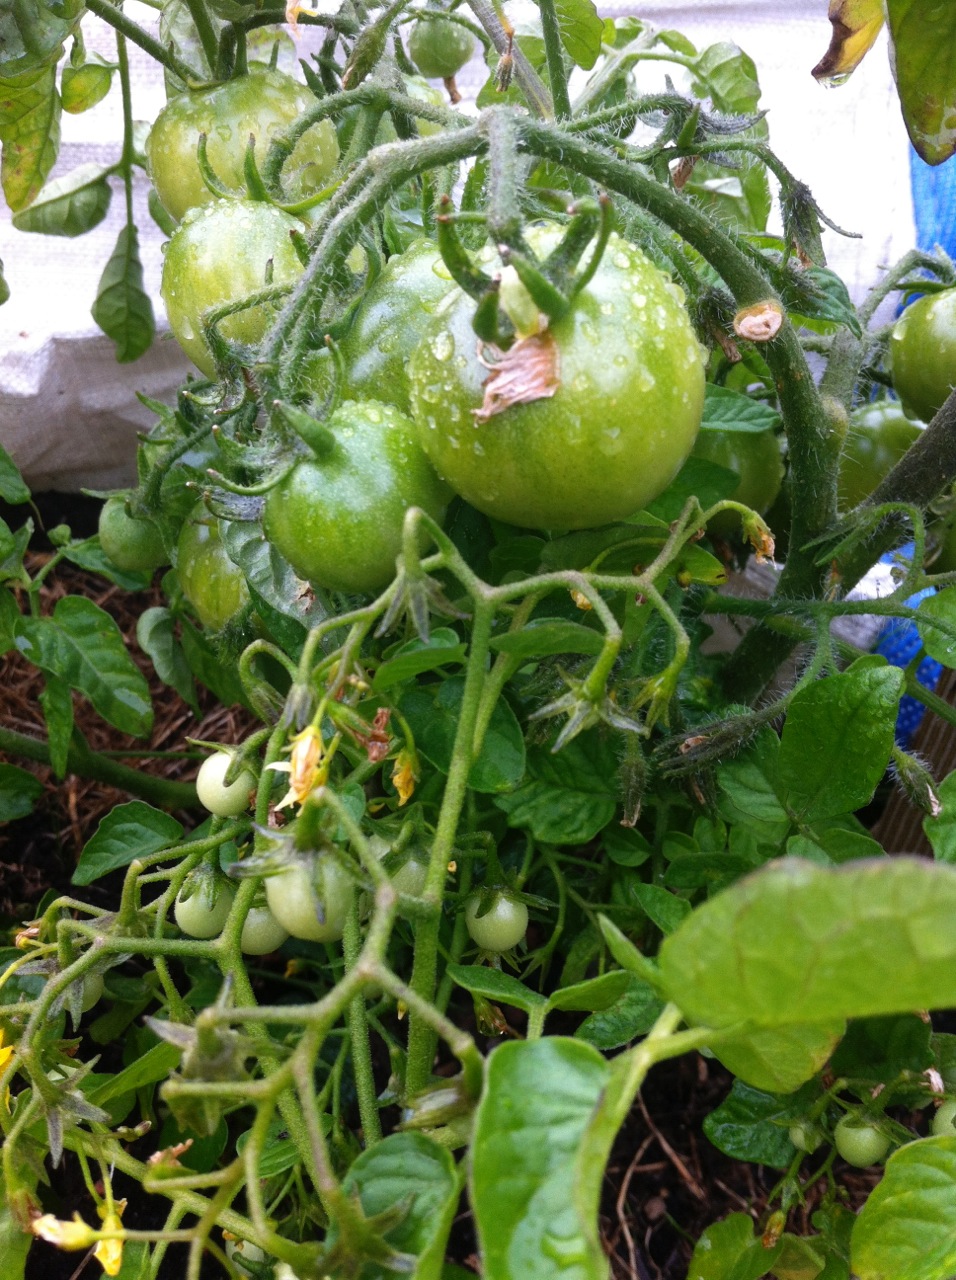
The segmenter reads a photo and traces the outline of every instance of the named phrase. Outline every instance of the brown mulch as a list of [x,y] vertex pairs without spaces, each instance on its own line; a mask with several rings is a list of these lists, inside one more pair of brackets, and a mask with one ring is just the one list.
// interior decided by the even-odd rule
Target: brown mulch
[[[656,1067],[617,1140],[605,1177],[599,1226],[614,1280],[684,1280],[694,1243],[707,1225],[736,1211],[748,1212],[759,1225],[778,1172],[730,1160],[710,1145],[700,1128],[705,1117],[728,1094],[731,1077],[716,1063],[694,1055]],[[45,789],[32,816],[0,829],[0,917],[7,928],[27,919],[48,887],[66,891],[76,860],[102,817],[129,796],[102,784],[74,777],[58,780],[47,767],[13,759],[40,777]],[[126,763],[135,763],[137,751],[189,752],[186,737],[239,742],[253,723],[245,710],[221,708],[211,695],[200,689],[201,720],[158,680],[135,642],[136,621],[145,608],[164,602],[158,587],[134,596],[68,564],[61,565],[43,593],[45,611],[62,595],[83,593],[114,617],[148,680],[155,707],[155,724],[148,744],[125,737],[97,717],[83,700],[76,699],[77,723],[93,750],[130,753]],[[0,723],[24,733],[44,735],[39,700],[43,676],[16,654],[3,657],[0,684]],[[70,1280],[80,1259],[40,1245],[31,1252],[27,1275],[34,1280]],[[159,759],[141,758],[141,767],[173,779],[194,776],[196,756]],[[463,1264],[478,1267],[468,1213],[458,1223],[452,1239],[452,1252]],[[851,1191],[851,1203],[861,1203],[874,1182],[872,1174],[852,1172],[841,1178]],[[792,1213],[788,1229],[810,1234],[813,1202]],[[75,1207],[74,1189],[63,1182],[66,1173],[54,1175],[54,1193],[63,1197],[64,1217]],[[83,894],[113,893],[111,881],[87,887]],[[181,1257],[169,1262],[169,1280],[182,1274]]]

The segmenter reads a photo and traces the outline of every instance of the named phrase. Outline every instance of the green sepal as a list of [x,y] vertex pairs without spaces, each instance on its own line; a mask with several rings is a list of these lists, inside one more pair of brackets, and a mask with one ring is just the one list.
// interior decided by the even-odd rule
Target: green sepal
[[281,426],[294,432],[318,458],[328,457],[336,446],[336,439],[333,433],[305,411],[282,401],[276,400],[273,405],[273,417],[278,420]]

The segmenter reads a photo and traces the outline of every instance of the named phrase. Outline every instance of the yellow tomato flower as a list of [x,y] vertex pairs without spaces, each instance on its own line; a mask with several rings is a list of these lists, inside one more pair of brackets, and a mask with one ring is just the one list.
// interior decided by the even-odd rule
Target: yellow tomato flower
[[265,768],[289,774],[289,790],[276,806],[277,811],[292,804],[301,804],[315,788],[325,784],[333,751],[326,752],[320,729],[311,724],[293,738],[290,761],[272,763]]
[[[123,1239],[99,1239],[94,1252],[94,1256],[100,1263],[106,1276],[114,1277],[118,1275],[122,1267],[123,1255]],[[122,1223],[118,1213],[109,1213],[104,1220],[104,1231],[118,1231],[122,1229]]]
[[392,781],[398,793],[400,806],[406,804],[413,794],[415,788],[416,778],[414,757],[410,751],[403,749],[397,755],[391,776]]
[[0,1029],[0,1069],[2,1069],[14,1052],[14,1046],[4,1046],[4,1034],[2,1029]]
[[96,1234],[92,1228],[82,1220],[78,1213],[74,1213],[72,1221],[59,1220],[52,1214],[46,1214],[34,1220],[30,1226],[33,1234],[63,1250],[76,1251],[88,1248],[96,1242]]

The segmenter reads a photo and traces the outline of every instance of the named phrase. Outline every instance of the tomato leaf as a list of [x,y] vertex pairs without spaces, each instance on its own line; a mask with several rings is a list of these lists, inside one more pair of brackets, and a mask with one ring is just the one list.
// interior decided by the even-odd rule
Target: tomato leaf
[[458,985],[472,994],[520,1009],[527,1013],[548,1003],[545,997],[535,992],[510,975],[485,965],[467,965],[452,964],[447,967],[447,972]]
[[844,1032],[846,1023],[840,1018],[823,1023],[813,1023],[754,1030],[729,1039],[724,1039],[714,1046],[714,1054],[735,1076],[756,1088],[779,1094],[792,1092],[812,1078],[826,1063]]
[[13,225],[18,231],[72,237],[84,234],[104,220],[109,208],[112,192],[106,177],[109,168],[91,163],[82,165],[66,176],[56,179],[43,188],[30,206],[13,215]]
[[176,819],[142,801],[137,800],[116,806],[100,822],[93,836],[84,847],[72,878],[72,884],[79,886],[87,885],[111,871],[129,865],[135,858],[148,855],[173,846],[182,839],[185,830]]
[[829,17],[833,28],[829,47],[825,55],[813,69],[812,74],[816,79],[835,84],[843,83],[855,69],[875,42],[883,25],[884,17],[883,0],[830,0]]
[[557,14],[562,43],[567,53],[576,64],[585,70],[591,70],[600,54],[603,35],[603,23],[592,0],[554,0]]
[[956,1272],[956,1202],[951,1192],[956,1179],[956,1137],[931,1137],[902,1146],[887,1160],[883,1176],[858,1214],[851,1236],[851,1262],[854,1275],[861,1280],[931,1280]]
[[956,937],[950,924],[956,908],[956,868],[902,856],[877,862],[850,863],[832,870],[790,858],[773,863],[705,902],[661,945],[660,978],[664,990],[693,1021],[718,1028],[746,1022],[751,1028],[779,1027],[956,1005]]
[[15,765],[0,763],[0,822],[9,822],[28,815],[32,810],[35,802],[43,792],[43,785],[35,775]]
[[596,1011],[583,1021],[574,1038],[583,1040],[604,1051],[622,1047],[650,1030],[662,1011],[664,1004],[651,985],[637,976],[631,974],[626,988],[614,1003],[605,1009]]
[[90,538],[66,546],[61,550],[64,558],[86,570],[100,575],[129,591],[143,591],[148,587],[151,575],[141,572],[120,569],[105,555],[97,538]]
[[223,541],[230,560],[243,570],[247,582],[273,609],[299,623],[306,628],[316,625],[329,615],[322,593],[317,593],[297,577],[285,558],[265,539],[258,521],[236,521],[226,522],[223,527]]
[[524,659],[574,653],[597,655],[603,650],[604,638],[600,631],[569,620],[554,618],[531,619],[520,631],[504,633],[491,639],[490,646],[493,650]]
[[917,622],[917,629],[928,655],[948,668],[956,668],[956,636],[950,635],[934,623],[939,622],[956,632],[956,587],[951,586],[923,599],[917,608],[920,618]]
[[61,76],[61,94],[64,110],[72,114],[78,114],[90,109],[101,101],[109,92],[112,82],[112,73],[116,68],[115,64],[108,63],[97,54],[92,53],[87,62],[77,67],[69,65],[64,66]]
[[631,975],[623,970],[612,970],[598,976],[556,990],[547,1000],[548,1009],[575,1012],[586,1012],[605,1011],[613,1006],[632,986]]
[[885,0],[893,54],[892,63],[905,123],[913,145],[923,160],[932,165],[940,165],[956,152],[956,7],[936,0]]
[[236,670],[220,662],[205,636],[187,618],[180,618],[181,644],[190,669],[198,680],[213,693],[217,700],[227,707],[238,705],[247,705],[245,695]]
[[131,362],[139,358],[151,345],[155,332],[155,323],[151,301],[143,286],[143,270],[139,252],[137,228],[129,223],[120,230],[114,251],[104,269],[91,313],[95,322],[116,345],[116,358],[119,363]]
[[[415,1280],[440,1280],[445,1246],[459,1198],[459,1175],[450,1152],[418,1132],[394,1133],[361,1153],[351,1166],[343,1181],[343,1192],[358,1200],[366,1219],[401,1210],[398,1223],[384,1232],[384,1240],[393,1249],[414,1259],[413,1269],[406,1271]],[[361,1268],[362,1280],[390,1280],[396,1273],[383,1262],[367,1260]],[[326,1247],[349,1248],[341,1226],[333,1217],[326,1239]]]
[[0,79],[0,141],[3,147],[0,165],[0,181],[10,209],[15,213],[30,204],[37,195],[57,158],[60,140],[61,101],[56,90],[55,68],[50,66],[13,79]]
[[604,1160],[582,1150],[593,1115],[610,1077],[610,1069],[598,1052],[583,1042],[557,1037],[503,1044],[490,1055],[485,1089],[476,1111],[470,1175],[470,1198],[474,1210],[486,1280],[552,1280],[558,1270],[568,1280],[605,1280],[608,1266],[596,1234],[596,1194],[603,1172]]
[[759,1280],[767,1274],[780,1252],[779,1242],[769,1249],[764,1247],[761,1239],[754,1234],[754,1223],[748,1214],[736,1213],[709,1227],[699,1240],[690,1263],[688,1274],[694,1280]]
[[790,1117],[800,1114],[787,1099],[752,1087],[739,1079],[734,1081],[730,1093],[718,1107],[706,1117],[703,1123],[704,1132],[712,1144],[731,1158],[765,1165],[779,1169],[786,1168],[793,1157],[794,1148],[787,1131]]
[[[412,728],[417,748],[426,759],[444,774],[450,767],[464,689],[464,677],[456,676],[445,680],[436,688],[409,688],[401,698],[400,709]],[[470,770],[468,784],[475,790],[485,793],[508,791],[520,781],[525,771],[525,745],[520,726],[509,704],[503,698],[498,700],[492,712],[481,749]]]
[[56,62],[62,51],[62,45],[76,27],[83,10],[82,0],[62,0],[54,6],[46,0],[18,0],[14,4],[8,1],[0,9],[0,75],[7,77],[19,76]]
[[67,758],[74,725],[72,691],[67,683],[53,676],[49,676],[39,697],[46,727],[51,764],[57,777],[63,780],[67,770]]
[[148,686],[126,649],[121,632],[113,619],[90,600],[77,596],[67,596],[58,601],[51,617],[21,617],[16,627],[16,647],[31,662],[85,695],[99,714],[121,732],[142,737],[148,735],[153,717]]
[[0,444],[0,499],[13,505],[18,505],[28,502],[30,498],[30,492],[11,456],[4,447]]
[[422,673],[449,665],[463,665],[467,658],[467,647],[451,628],[433,628],[426,643],[416,636],[393,650],[375,673],[372,683],[373,688],[380,692],[410,680]]
[[867,658],[859,661],[842,673],[813,683],[799,690],[790,703],[781,742],[776,783],[778,794],[794,816],[810,822],[855,810],[868,803],[887,766],[893,745],[896,717],[904,682],[902,670]]
[[956,771],[948,775],[936,789],[941,808],[938,815],[924,818],[923,829],[933,849],[935,857],[942,862],[956,863]]
[[705,390],[704,412],[701,426],[701,430],[714,430],[755,433],[773,429],[780,425],[782,419],[777,411],[765,403],[724,387],[708,383]]
[[612,749],[597,735],[591,733],[575,738],[556,755],[542,748],[532,748],[528,753],[528,779],[509,794],[496,797],[495,804],[508,815],[509,826],[530,830],[536,839],[544,843],[564,845],[584,844],[595,836],[613,817],[617,802],[616,765]]
[[193,710],[198,717],[200,713],[195,688],[188,662],[181,646],[176,639],[173,616],[168,609],[157,606],[146,609],[138,619],[136,633],[137,643],[150,658],[159,677],[166,685],[174,689]]

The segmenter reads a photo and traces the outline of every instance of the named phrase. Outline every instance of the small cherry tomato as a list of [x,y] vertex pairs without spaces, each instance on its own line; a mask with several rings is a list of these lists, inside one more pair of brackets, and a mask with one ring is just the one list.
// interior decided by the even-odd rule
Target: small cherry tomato
[[441,17],[431,18],[422,15],[414,24],[408,38],[408,54],[422,76],[433,79],[450,79],[469,61],[474,51],[476,42],[472,33],[459,23]]
[[[484,951],[499,953],[510,950],[524,938],[528,924],[528,910],[525,904],[503,891],[497,891],[488,905],[484,894],[477,892],[469,897],[465,906],[465,918],[468,932],[473,942]],[[481,910],[487,903],[487,910]]]
[[846,511],[864,501],[902,457],[925,428],[907,418],[898,401],[884,400],[861,408],[852,414],[840,459],[838,481],[838,500],[840,509]]
[[875,1125],[860,1122],[850,1115],[844,1115],[838,1122],[834,1131],[834,1141],[838,1152],[843,1159],[853,1166],[862,1168],[871,1166],[883,1159],[890,1147],[890,1139]]
[[338,941],[342,936],[352,890],[352,881],[331,856],[324,856],[314,860],[305,860],[291,864],[276,874],[267,877],[265,881],[266,895],[269,905],[276,918],[292,936],[304,940],[322,942]]
[[890,341],[890,356],[893,385],[908,414],[928,422],[942,406],[956,383],[956,288],[925,295],[906,307],[894,328]]
[[210,631],[220,631],[249,601],[249,593],[242,571],[230,560],[222,543],[219,521],[200,503],[182,526],[177,546],[177,574],[184,597],[193,608],[203,627]]
[[276,950],[289,938],[289,932],[276,918],[268,905],[252,906],[243,924],[240,940],[241,951],[248,955],[266,955]]
[[234,817],[244,812],[248,806],[250,797],[256,786],[255,775],[244,769],[234,781],[226,784],[225,777],[232,763],[234,753],[226,751],[217,751],[202,763],[196,781],[196,787],[199,800],[209,812],[221,817]]
[[[234,888],[220,877],[204,869],[187,879],[177,896],[174,907],[174,918],[181,931],[191,937],[199,939],[207,939],[218,936],[221,932],[229,913],[234,897]],[[204,763],[203,767],[222,758],[228,763],[228,757],[218,753]],[[209,784],[204,781],[204,789]]]

